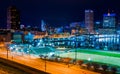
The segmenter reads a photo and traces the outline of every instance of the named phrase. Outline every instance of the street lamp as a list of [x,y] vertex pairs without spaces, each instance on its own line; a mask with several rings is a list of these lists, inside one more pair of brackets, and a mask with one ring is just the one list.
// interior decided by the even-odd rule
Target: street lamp
[[31,58],[30,55],[30,49],[31,47],[28,43],[28,48],[27,53],[29,57],[30,58]]
[[7,49],[7,59],[8,57],[8,47]]
[[[47,50],[45,48],[45,58],[44,56],[45,60],[45,73],[46,71],[46,65],[47,61],[46,63],[47,54]],[[45,45],[45,47],[46,47],[46,46]]]
[[46,55],[45,57],[45,73],[46,71]]
[[75,63],[77,60],[77,35],[75,35]]
[[8,57],[8,45],[5,44],[5,38],[3,38],[3,44],[4,44],[7,51],[7,59]]

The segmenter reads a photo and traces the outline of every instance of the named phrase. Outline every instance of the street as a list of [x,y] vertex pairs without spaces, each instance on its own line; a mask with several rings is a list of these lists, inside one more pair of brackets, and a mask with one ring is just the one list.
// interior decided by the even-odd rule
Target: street
[[0,49],[0,57],[5,58],[19,63],[32,67],[40,70],[45,71],[52,74],[64,74],[68,73],[69,74],[74,74],[72,73],[77,74],[100,74],[98,73],[97,73],[86,70],[81,69],[77,66],[75,65],[71,65],[73,66],[68,67],[68,65],[61,63],[46,61],[45,63],[45,60],[42,60],[38,58],[32,57],[34,56],[26,55],[20,55],[14,54],[14,57],[9,51],[8,54],[8,58],[7,57],[7,52],[4,48],[4,50]]

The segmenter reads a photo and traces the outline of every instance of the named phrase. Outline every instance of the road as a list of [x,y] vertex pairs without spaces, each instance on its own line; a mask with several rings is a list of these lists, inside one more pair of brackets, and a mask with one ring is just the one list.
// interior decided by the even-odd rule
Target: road
[[[45,63],[45,60],[43,60],[36,58],[32,56],[26,55],[18,55],[14,54],[14,55],[10,53],[12,52],[8,52],[8,58],[7,57],[7,51],[4,49],[0,49],[0,57],[5,58],[19,63],[32,67],[40,70],[45,71],[52,74],[67,74],[65,73],[72,74],[100,74],[98,73],[92,72],[87,70],[81,69],[77,66],[75,65],[71,65],[73,66],[67,67],[69,66],[61,63],[46,61],[46,64]],[[45,64],[46,65],[46,70],[45,68]]]

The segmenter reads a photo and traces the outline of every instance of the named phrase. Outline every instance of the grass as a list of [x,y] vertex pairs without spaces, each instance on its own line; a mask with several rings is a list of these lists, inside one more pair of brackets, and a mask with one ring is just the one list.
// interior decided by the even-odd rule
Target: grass
[[[91,60],[89,61],[93,62],[102,63],[100,64],[105,64],[113,66],[120,67],[120,61],[119,63],[120,59],[120,53],[119,52],[109,51],[100,50],[90,49],[82,49],[78,48],[77,51],[77,59],[80,60],[84,60],[88,61],[89,57]],[[75,57],[75,49],[74,49],[70,52],[66,52],[60,55],[62,57],[69,57],[74,59]]]
[[[120,67],[120,61],[119,63],[120,59],[120,58],[116,57],[105,56],[101,55],[92,54],[86,53],[77,53],[77,60],[85,60],[91,62],[97,62],[98,63],[110,65]],[[75,59],[75,53],[73,52],[67,52],[69,53],[64,53],[59,56],[61,57],[69,57]],[[90,57],[91,60],[90,61],[88,60]]]
[[106,51],[99,50],[87,49],[79,49],[81,50],[77,50],[77,52],[82,53],[94,54],[99,55],[108,56],[112,57],[116,57],[120,58],[120,53],[118,52]]

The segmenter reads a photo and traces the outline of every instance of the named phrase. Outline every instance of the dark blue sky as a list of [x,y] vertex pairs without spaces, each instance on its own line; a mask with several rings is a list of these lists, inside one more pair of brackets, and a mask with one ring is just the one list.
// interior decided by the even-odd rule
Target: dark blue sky
[[41,22],[41,19],[45,20],[45,21],[51,25],[63,25],[71,23],[69,22],[80,21],[84,21],[84,10],[87,9],[93,9],[95,13],[94,12],[95,16],[95,20],[102,20],[102,14],[107,12],[108,9],[113,10],[118,14],[120,13],[120,3],[119,5],[120,1],[118,0],[0,0],[0,27],[6,26],[6,18],[7,10],[8,6],[13,5],[14,5],[20,10],[21,16],[21,24],[37,26],[39,26]]

